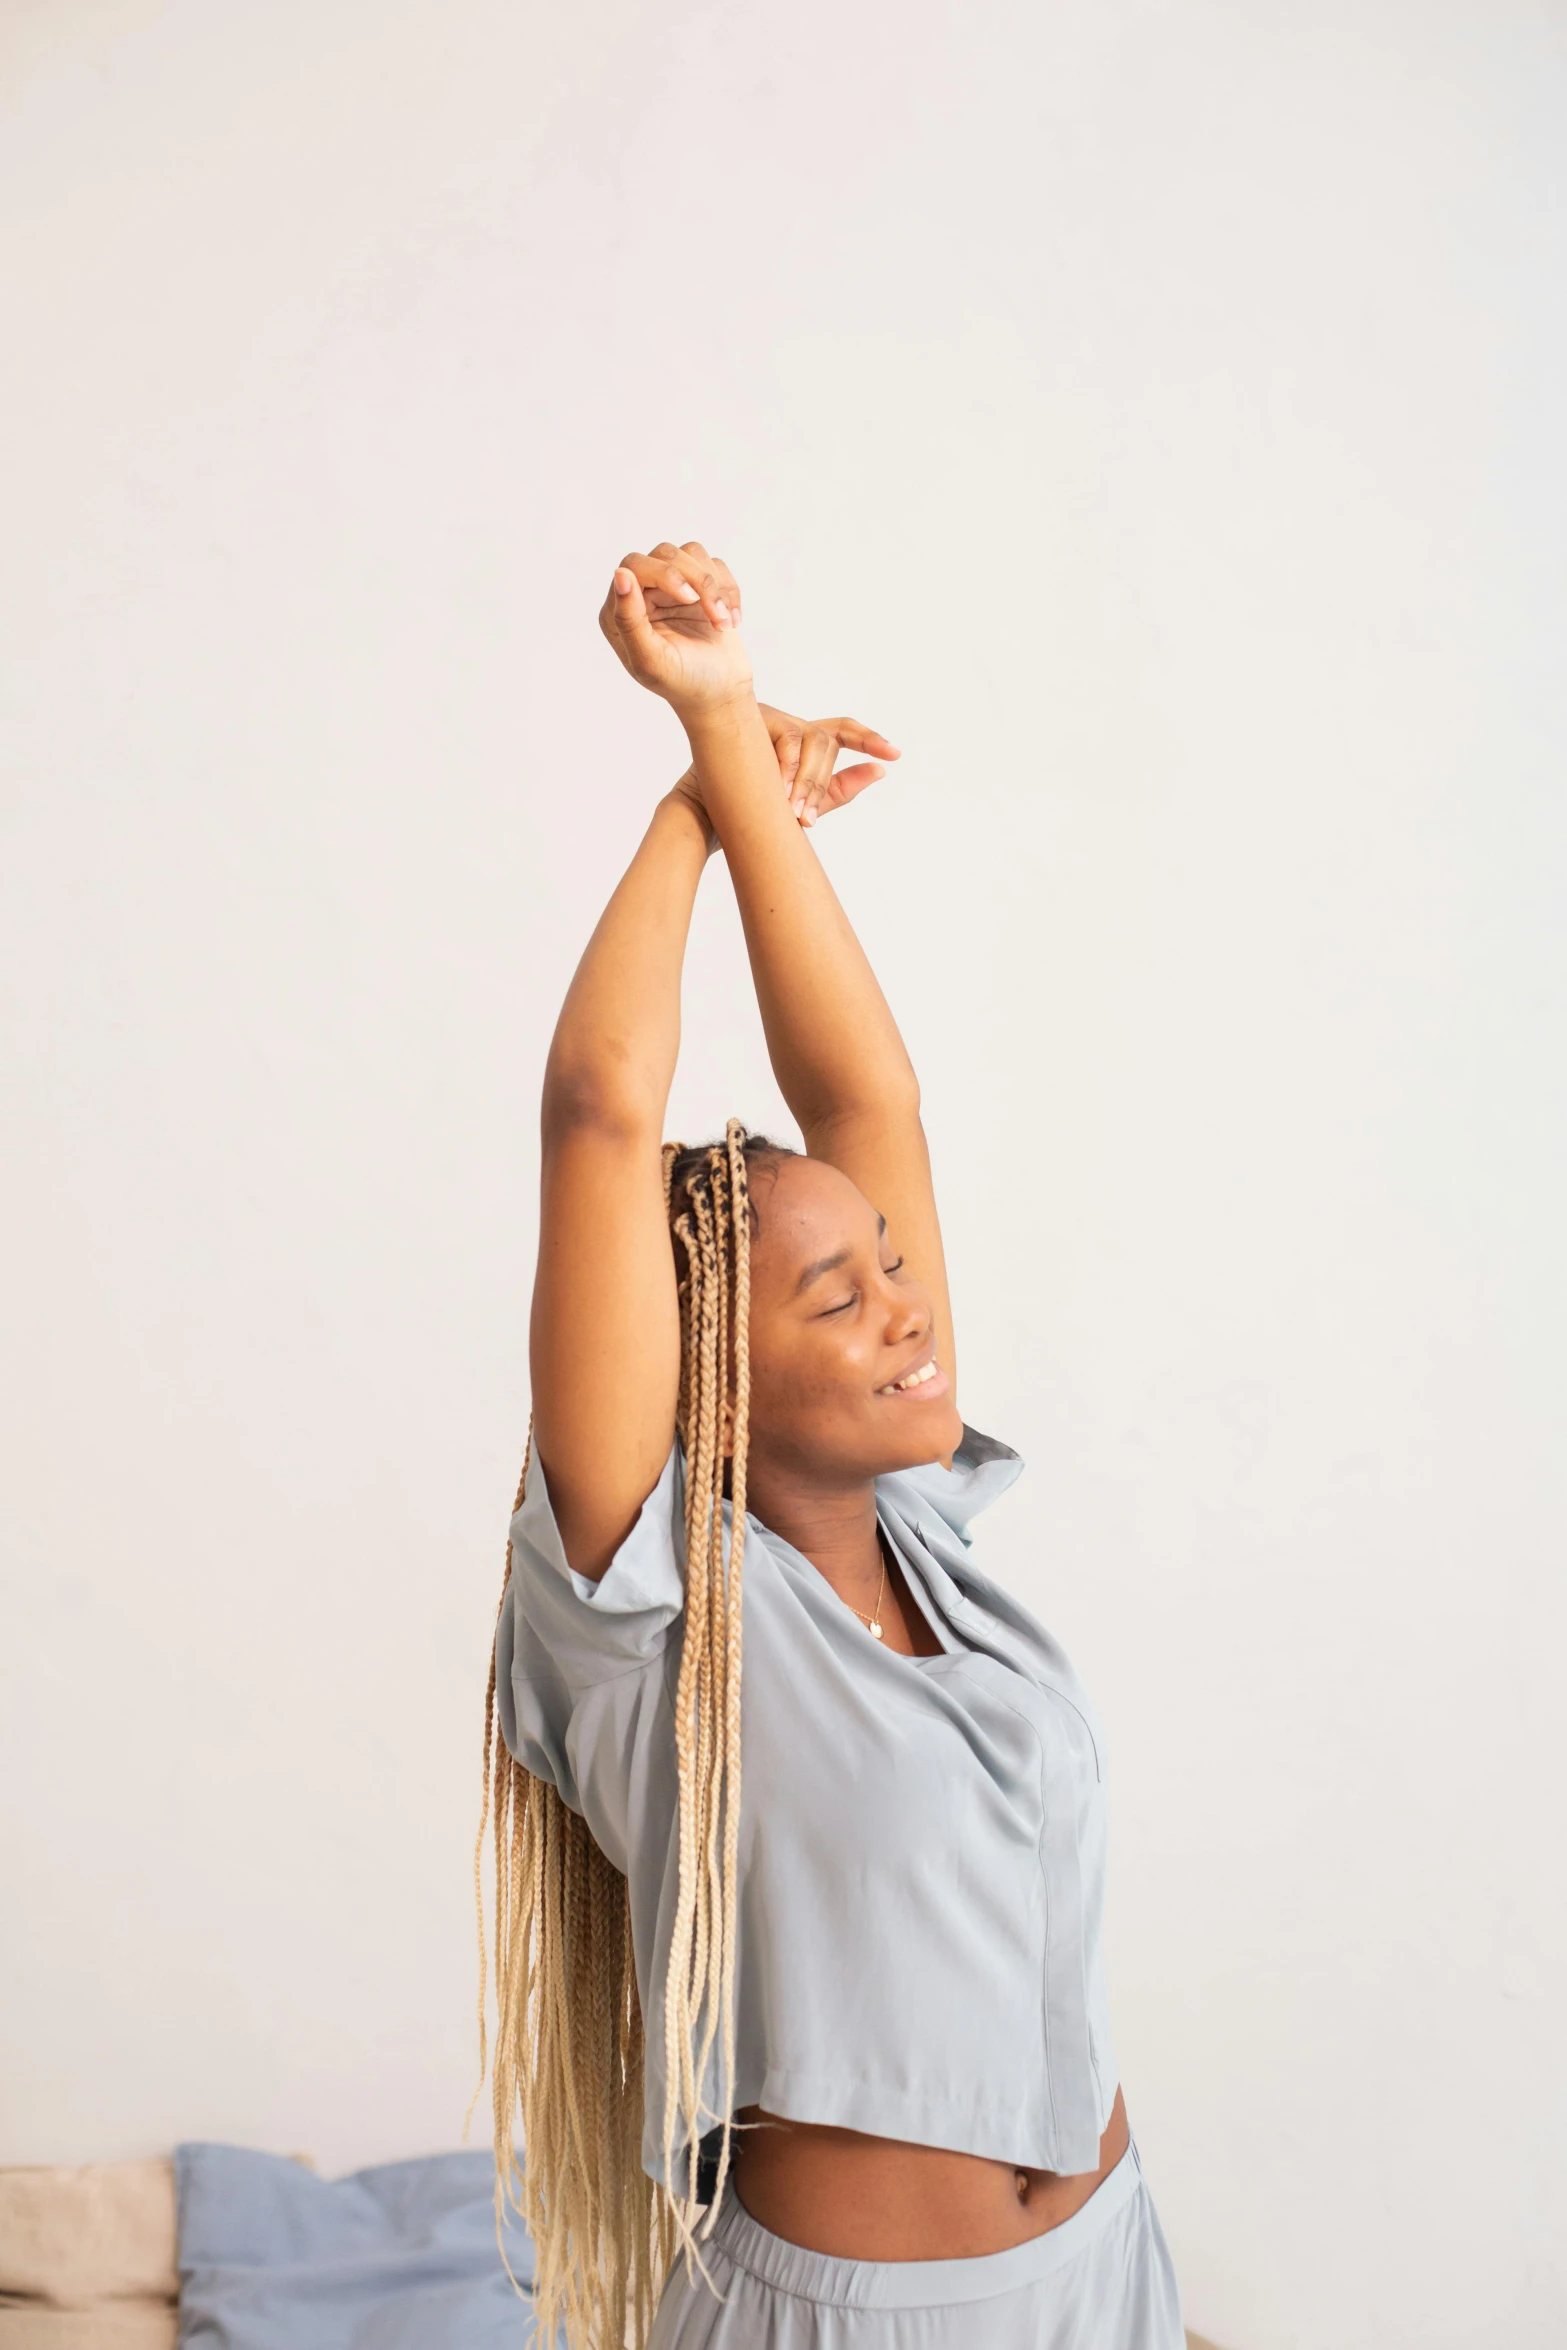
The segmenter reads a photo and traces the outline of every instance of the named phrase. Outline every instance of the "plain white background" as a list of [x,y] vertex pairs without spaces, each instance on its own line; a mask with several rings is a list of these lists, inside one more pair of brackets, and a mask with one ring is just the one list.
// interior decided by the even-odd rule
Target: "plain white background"
[[[568,970],[680,749],[669,715],[620,678],[593,626],[614,558],[663,534],[703,536],[737,567],[762,688],[798,710],[852,709],[906,746],[896,777],[816,837],[901,1013],[920,1068],[950,1234],[969,1417],[1019,1443],[1030,1473],[985,1529],[987,1553],[1068,1643],[1110,1723],[1116,1816],[1111,1979],[1128,2101],[1198,2325],[1235,2350],[1542,2350],[1567,2340],[1567,1915],[1562,1870],[1564,1120],[1563,471],[1567,18],[1529,0],[1060,0],[548,9],[530,0],[12,0],[0,26],[0,333],[8,1378],[2,2159],[112,2158],[215,2135],[351,2164],[455,2143],[473,2067],[470,1866],[484,1664],[524,1423],[537,1078]],[[673,1131],[779,1121],[718,868],[699,911]]]

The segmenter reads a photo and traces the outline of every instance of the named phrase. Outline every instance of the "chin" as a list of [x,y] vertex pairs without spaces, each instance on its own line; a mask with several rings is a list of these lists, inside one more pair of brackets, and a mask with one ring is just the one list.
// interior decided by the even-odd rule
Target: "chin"
[[907,1426],[888,1432],[895,1441],[896,1457],[889,1457],[883,1465],[886,1470],[913,1468],[949,1458],[962,1441],[964,1424],[955,1404],[945,1397],[909,1413]]

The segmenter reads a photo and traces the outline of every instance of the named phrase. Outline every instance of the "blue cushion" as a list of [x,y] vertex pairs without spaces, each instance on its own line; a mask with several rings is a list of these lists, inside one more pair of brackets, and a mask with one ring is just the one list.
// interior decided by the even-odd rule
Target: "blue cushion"
[[[522,2350],[537,2343],[531,2300],[517,2295],[502,2266],[493,2223],[493,2161],[488,2153],[460,2152],[375,2167],[326,2182],[290,2159],[219,2144],[190,2143],[177,2148],[181,2350]],[[507,2232],[507,2253],[518,2282],[526,2288],[533,2278],[532,2242],[514,2220]]]

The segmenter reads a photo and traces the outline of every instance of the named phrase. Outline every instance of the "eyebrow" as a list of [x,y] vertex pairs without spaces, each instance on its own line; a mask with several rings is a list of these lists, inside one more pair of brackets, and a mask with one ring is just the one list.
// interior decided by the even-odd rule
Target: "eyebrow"
[[[793,1294],[797,1296],[823,1275],[844,1265],[853,1255],[853,1247],[845,1245],[834,1252],[808,1265],[798,1277]],[[885,1237],[887,1227],[885,1217],[878,1214],[878,1238]]]

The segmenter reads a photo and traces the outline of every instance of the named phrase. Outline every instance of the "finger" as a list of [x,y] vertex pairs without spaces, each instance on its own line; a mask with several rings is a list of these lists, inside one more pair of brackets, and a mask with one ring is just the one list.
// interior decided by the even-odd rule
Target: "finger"
[[698,594],[678,568],[661,559],[656,553],[648,555],[629,554],[623,558],[621,567],[633,575],[645,597],[651,598],[654,610],[671,601],[685,605],[698,602]]
[[809,725],[803,729],[800,750],[790,788],[790,809],[796,819],[803,823],[814,804],[822,766],[822,743],[820,729]]
[[815,823],[820,815],[846,805],[868,787],[881,779],[886,769],[878,762],[861,762],[851,767],[836,771],[831,778],[824,800],[808,811],[802,821],[807,828]]
[[783,773],[786,759],[791,776],[797,765],[805,723],[788,712],[760,701],[758,708]]
[[715,556],[710,558],[711,567],[719,580],[721,592],[731,612],[734,623],[738,628],[741,616],[741,589],[731,569],[723,559]]
[[717,628],[737,625],[726,600],[725,588],[734,584],[716,569],[700,542],[692,541],[680,547],[665,539],[650,552],[660,567],[656,585],[660,593],[686,606],[701,601],[705,617]]
[[803,724],[789,713],[759,701],[758,707],[779,764],[780,779],[787,793],[798,763]]
[[773,738],[775,753],[778,759],[781,779],[786,791],[791,791],[798,773],[803,745],[803,731],[796,723],[789,721],[784,724]]
[[682,559],[677,558],[664,563],[660,569],[657,584],[669,596],[679,603],[689,605],[699,601],[699,589],[687,576]]
[[879,761],[865,761],[837,770],[831,779],[830,790],[834,805],[841,805],[884,777],[886,769]]
[[832,730],[842,748],[862,751],[874,757],[884,759],[897,759],[902,753],[884,736],[848,716],[819,722]]
[[659,566],[657,585],[663,596],[688,607],[700,602],[705,616],[715,628],[727,628],[733,623],[716,574],[705,560],[699,560],[680,550],[675,550]]
[[678,553],[687,559],[687,577],[703,591],[704,605],[712,596],[713,616],[719,603],[726,606],[730,625],[738,626],[740,615],[740,597],[738,585],[730,569],[722,559],[710,555],[700,541],[684,542]]
[[716,627],[738,626],[738,612],[729,602],[726,590],[732,592],[734,584],[722,567],[715,565],[700,548],[694,552],[683,549],[684,574],[700,596],[705,613]]
[[819,724],[805,727],[800,759],[791,797],[793,811],[801,822],[807,821],[822,801],[837,754],[837,744],[832,732]]

